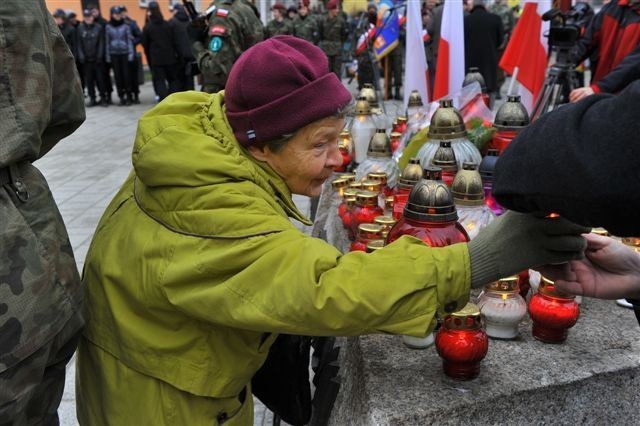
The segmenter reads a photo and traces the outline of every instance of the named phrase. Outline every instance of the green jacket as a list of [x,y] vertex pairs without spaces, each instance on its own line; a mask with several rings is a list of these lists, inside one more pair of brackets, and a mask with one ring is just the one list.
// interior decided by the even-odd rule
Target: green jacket
[[294,33],[295,36],[301,38],[314,44],[317,44],[318,38],[318,24],[314,15],[309,14],[304,17],[300,15],[296,16],[293,21]]
[[265,38],[268,38],[280,35],[294,35],[294,27],[292,21],[288,19],[284,19],[281,23],[274,19],[270,20],[265,28]]
[[[87,255],[83,280],[86,285],[86,327],[78,356],[78,407],[80,422],[94,425],[106,422],[135,424],[137,420],[155,424],[210,424],[217,413],[237,411],[237,397],[260,366],[278,332],[311,335],[358,335],[372,333],[392,333],[422,336],[433,329],[436,311],[447,304],[462,307],[467,302],[470,282],[468,250],[464,244],[432,250],[413,237],[404,237],[375,254],[351,253],[344,255],[326,242],[303,234],[289,221],[289,217],[308,223],[296,208],[285,183],[268,165],[255,161],[236,141],[226,118],[222,92],[213,95],[185,91],[171,96],[140,118],[133,154],[133,171],[102,217]],[[250,424],[253,412],[249,396],[240,411],[237,424]],[[201,409],[188,408],[192,399],[204,402]],[[171,406],[171,414],[157,409]],[[171,401],[166,395],[180,395]]]
[[318,21],[320,42],[319,46],[321,47],[327,56],[336,56],[341,55],[343,44],[347,37],[347,24],[343,16],[339,13],[336,17],[332,17],[328,14],[326,14]]

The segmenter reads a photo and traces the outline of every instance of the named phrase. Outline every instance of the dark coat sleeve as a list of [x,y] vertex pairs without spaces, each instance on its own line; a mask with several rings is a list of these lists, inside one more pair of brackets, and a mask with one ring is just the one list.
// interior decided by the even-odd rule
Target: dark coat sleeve
[[608,73],[608,74],[595,84],[597,88],[596,92],[614,93],[618,92],[626,87],[631,82],[640,78],[640,45],[639,45],[625,57],[620,64]]
[[637,216],[640,209],[640,121],[637,116],[640,103],[640,81],[635,81],[617,96],[601,94],[590,96],[578,103],[566,105],[543,116],[522,132],[509,146],[497,162],[493,192],[498,201],[507,208],[523,212],[557,213],[577,223],[589,226],[602,226],[614,234],[622,236],[640,236],[640,221]]

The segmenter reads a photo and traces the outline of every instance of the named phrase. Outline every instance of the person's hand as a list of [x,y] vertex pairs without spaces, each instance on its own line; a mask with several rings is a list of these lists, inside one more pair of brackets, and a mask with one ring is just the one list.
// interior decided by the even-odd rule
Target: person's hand
[[468,245],[471,268],[471,287],[478,287],[488,283],[517,273],[525,269],[548,264],[555,264],[573,260],[582,259],[586,245],[586,240],[580,235],[590,231],[589,229],[572,223],[562,217],[552,218],[546,218],[509,211],[484,228]]
[[187,33],[189,38],[192,43],[197,42],[203,42],[206,38],[207,30],[207,26],[205,20],[193,20],[187,27]]
[[581,88],[575,89],[570,92],[569,99],[571,103],[573,103],[594,94],[594,90],[590,87],[583,87]]
[[564,265],[550,265],[537,269],[545,276],[554,281],[558,290],[570,294],[606,299],[628,298],[635,299],[640,298],[640,255],[621,243],[611,238],[587,233],[585,237],[587,245],[584,259],[570,262]]

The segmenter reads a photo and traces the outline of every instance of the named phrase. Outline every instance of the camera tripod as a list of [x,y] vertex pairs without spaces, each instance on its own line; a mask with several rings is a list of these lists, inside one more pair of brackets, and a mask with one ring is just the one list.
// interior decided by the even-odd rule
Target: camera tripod
[[560,105],[569,102],[569,96],[570,92],[578,87],[578,80],[576,75],[575,66],[570,59],[570,48],[567,46],[560,46],[557,52],[557,60],[548,71],[544,84],[535,102],[531,117],[532,122],[544,114],[556,108]]

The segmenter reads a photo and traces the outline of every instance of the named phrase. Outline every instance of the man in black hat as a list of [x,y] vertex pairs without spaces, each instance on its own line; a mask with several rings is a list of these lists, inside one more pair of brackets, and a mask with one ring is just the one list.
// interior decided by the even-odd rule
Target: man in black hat
[[[94,106],[99,105],[107,106],[106,95],[106,90],[103,73],[104,67],[104,28],[96,22],[91,10],[87,9],[83,13],[84,21],[78,26],[78,60],[83,68],[87,90],[90,100],[88,106]],[[99,102],[96,98],[96,85],[100,96]]]
[[136,51],[137,47],[141,42],[142,36],[142,32],[136,21],[129,16],[126,6],[124,4],[119,6],[122,12],[121,13],[126,24],[130,26],[134,48],[134,57],[133,61],[129,62],[130,82],[130,86],[132,94],[132,102],[135,104],[139,104],[139,92],[140,94],[139,85],[140,75],[142,66],[140,53]]

